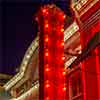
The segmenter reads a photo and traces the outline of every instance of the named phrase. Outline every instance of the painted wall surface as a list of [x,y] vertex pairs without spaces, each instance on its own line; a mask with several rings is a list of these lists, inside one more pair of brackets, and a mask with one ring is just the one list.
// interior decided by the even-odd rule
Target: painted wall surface
[[[82,79],[83,83],[83,86],[84,100],[99,100],[100,98],[100,79],[99,81],[100,77],[100,56],[99,58],[100,50],[99,51],[100,47],[98,47],[94,50],[92,50],[88,57],[83,61],[82,66],[83,64],[82,68],[82,72],[83,80]],[[100,21],[98,21],[98,22],[91,27],[91,26],[86,30],[83,32],[82,31],[81,37],[82,45],[83,49],[87,44],[90,39],[96,34],[98,34],[95,32],[100,32]]]

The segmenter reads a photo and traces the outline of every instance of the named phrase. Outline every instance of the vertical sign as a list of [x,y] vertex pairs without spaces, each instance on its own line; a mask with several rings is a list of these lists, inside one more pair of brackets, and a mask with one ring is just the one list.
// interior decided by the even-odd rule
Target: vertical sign
[[43,7],[42,7],[38,13],[36,18],[38,22],[39,28],[39,62],[39,80],[40,84],[39,93],[39,100],[65,100],[65,95],[66,91],[65,80],[64,61],[64,21],[66,16],[64,14],[61,10],[54,5],[48,5]]

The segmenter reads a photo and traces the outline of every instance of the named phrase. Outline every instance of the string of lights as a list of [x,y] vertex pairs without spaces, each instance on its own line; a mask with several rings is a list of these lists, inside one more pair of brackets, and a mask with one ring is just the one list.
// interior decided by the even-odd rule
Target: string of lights
[[[40,31],[39,38],[39,64],[40,68],[39,72],[41,77],[40,82],[40,94],[39,96],[40,100],[58,100],[65,99],[66,88],[65,79],[65,74],[66,74],[64,70],[64,59],[65,61],[64,52],[64,21],[66,17],[62,11],[60,9],[53,5],[47,5],[49,6],[45,6],[42,8],[41,9],[38,16],[39,27]],[[42,53],[41,55],[41,51],[42,49]],[[54,58],[55,56],[55,60],[53,60]],[[56,17],[57,15],[57,19]],[[59,23],[58,21],[59,19]],[[55,47],[56,45],[56,49]]]

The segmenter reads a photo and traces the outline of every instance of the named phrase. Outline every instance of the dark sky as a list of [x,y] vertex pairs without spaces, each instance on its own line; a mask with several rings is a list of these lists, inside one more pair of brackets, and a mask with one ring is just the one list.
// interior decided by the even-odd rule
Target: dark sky
[[[45,4],[51,1],[49,0],[6,0],[5,2],[1,3],[0,4],[0,73],[16,74],[14,73],[16,73],[15,69],[19,66],[23,57],[25,53],[25,52],[29,46],[36,35],[37,31],[37,26],[36,22],[32,19],[32,16],[37,12],[40,6],[41,5]],[[58,0],[56,3],[58,6],[62,8],[65,12],[66,13],[68,12],[69,15],[69,11],[67,11],[68,7],[68,0],[62,2],[62,0]],[[33,20],[33,23],[35,24],[32,24],[32,20]]]

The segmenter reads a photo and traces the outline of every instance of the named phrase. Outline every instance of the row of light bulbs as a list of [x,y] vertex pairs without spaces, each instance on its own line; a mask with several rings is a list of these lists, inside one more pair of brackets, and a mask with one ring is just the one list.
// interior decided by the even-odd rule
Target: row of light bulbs
[[26,92],[20,96],[21,97],[10,99],[13,100],[23,100],[27,97],[29,97],[38,90],[39,86],[39,82],[37,81],[35,85],[34,83],[31,89],[30,89]]
[[[46,80],[45,80],[45,76],[44,76],[44,94],[46,94],[47,91],[49,91],[50,92],[50,86],[52,88],[51,84],[52,82],[50,81],[49,77],[48,78],[46,78]],[[46,38],[44,38],[44,45],[48,45],[49,37],[48,36],[49,33],[48,32],[49,31],[48,28],[49,28],[49,24],[47,23],[44,26],[45,30],[44,32],[46,36],[45,36]],[[44,66],[44,72],[46,75],[49,75],[50,73],[52,73],[52,71],[51,72],[49,72],[50,71],[50,66],[46,62]],[[44,55],[45,57],[44,57],[46,61],[48,60],[49,57],[48,46],[47,46],[47,48],[44,49],[45,50],[45,55]],[[64,31],[64,28],[62,28],[62,25],[60,26],[60,34],[63,34]],[[63,90],[64,91],[66,90],[66,88],[65,86],[64,83],[59,83],[59,85],[62,85],[63,84],[64,85],[64,87],[62,87]],[[61,59],[64,63],[65,57],[64,57],[64,54],[62,55]],[[48,13],[46,11],[45,9],[43,9],[43,15],[44,15]],[[63,40],[60,46],[61,46],[61,48],[63,47],[64,48],[64,41]],[[48,99],[49,100],[49,96],[51,96],[48,94],[48,96],[46,96],[44,95],[44,97],[47,100]],[[66,16],[64,15],[60,17],[63,18],[63,21],[65,19]],[[65,76],[65,71],[64,71],[61,73],[63,75],[63,77]],[[45,91],[45,89],[47,90]],[[59,78],[59,76],[58,77]],[[52,27],[53,28],[53,27]],[[56,33],[57,34],[57,33]],[[59,33],[58,33],[59,34]],[[61,42],[61,41],[60,41]],[[59,45],[59,44],[58,45]],[[63,68],[64,69],[64,68]],[[54,72],[53,72],[54,73]],[[58,88],[59,88],[59,87]],[[61,88],[60,88],[61,89]],[[52,96],[53,96],[53,95]]]
[[[18,80],[22,79],[23,75],[24,77],[24,73],[26,69],[26,68],[31,56],[36,48],[38,47],[38,36],[32,43],[30,47],[28,49],[25,55],[21,65],[21,69],[19,73],[16,73],[18,74],[14,76],[9,82],[4,85],[5,90],[9,90],[9,88],[10,88],[16,83],[17,83]],[[79,28],[77,24],[75,23],[77,22],[73,22],[73,24],[68,27],[65,31],[63,30],[65,29],[61,29],[61,33],[62,32],[64,31],[64,42],[65,41],[69,38],[77,31],[78,31]],[[48,38],[47,37],[45,41],[48,42]],[[47,29],[48,27],[47,26],[49,25],[46,25]],[[46,69],[47,71],[50,69]],[[61,44],[64,45],[64,43]],[[61,58],[64,59],[64,58],[65,57]]]
[[82,5],[84,5],[89,1],[87,0],[79,0],[75,5],[76,9],[79,10],[84,6]]
[[18,75],[16,75],[8,82],[4,85],[5,90],[8,90],[15,84],[20,80],[23,78],[24,74],[25,71],[29,61],[30,61],[30,59],[33,53],[38,46],[38,37],[36,37],[36,38],[32,43],[31,45],[26,52],[20,67],[20,69],[19,73],[16,74]]
[[64,41],[68,40],[73,34],[79,30],[79,27],[77,23],[76,22],[75,20],[64,32]]
[[[94,5],[98,2],[100,1],[98,0],[92,0],[93,1],[88,4],[89,3],[88,2],[91,0],[80,0],[79,1],[72,5],[72,7],[74,10],[79,12],[80,11],[82,12],[78,15],[81,16],[85,13]],[[84,5],[86,5],[87,3],[88,5],[81,11],[82,7],[84,7]]]

